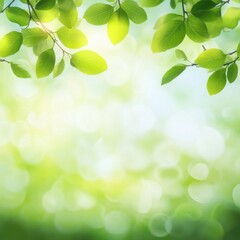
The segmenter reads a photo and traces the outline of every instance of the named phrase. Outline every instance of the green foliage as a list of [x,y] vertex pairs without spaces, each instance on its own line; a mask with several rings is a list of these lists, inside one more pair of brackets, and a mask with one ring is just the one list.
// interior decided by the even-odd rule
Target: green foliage
[[221,50],[217,49],[209,49],[204,51],[197,57],[197,58],[195,61],[200,67],[210,69],[216,69],[221,68],[224,63],[226,59],[226,56]]
[[79,70],[84,73],[92,75],[98,74],[106,70],[107,69],[107,65],[105,61],[101,56],[94,52],[87,50],[82,50],[72,55],[71,61],[71,65]]
[[162,79],[162,84],[164,84],[168,83],[174,79],[178,76],[185,70],[187,66],[182,64],[178,65],[177,65],[168,70],[164,75]]
[[[65,68],[65,64],[69,63],[84,73],[91,74],[101,73],[107,69],[107,63],[97,54],[90,50],[79,50],[83,47],[86,47],[88,42],[87,37],[81,30],[79,18],[93,25],[106,25],[107,34],[111,43],[115,45],[121,43],[126,37],[131,29],[131,24],[141,24],[147,20],[147,9],[151,7],[159,7],[159,16],[154,26],[155,32],[152,37],[152,42],[151,46],[153,53],[157,53],[164,52],[177,47],[183,42],[190,41],[201,44],[211,40],[227,31],[236,31],[240,18],[240,9],[239,5],[240,1],[236,0],[234,5],[232,1],[218,0],[173,0],[169,1],[159,0],[99,0],[97,3],[88,1],[89,6],[86,9],[83,16],[79,16],[78,8],[85,3],[81,0],[15,0],[11,1],[0,1],[0,13],[5,13],[7,19],[13,24],[17,24],[21,28],[17,31],[11,31],[0,38],[0,56],[5,58],[18,52],[22,45],[32,48],[33,54],[36,55],[36,77],[45,77],[52,73],[54,78],[59,76]],[[203,51],[198,54],[195,61],[191,62],[185,52],[178,49],[175,51],[177,57],[181,62],[174,67],[167,71],[162,80],[164,84],[170,82],[183,72],[187,66],[196,66],[213,71],[209,79],[210,93],[217,93],[220,89],[218,84],[213,84],[215,76],[218,76],[218,70],[224,71],[229,83],[234,82],[238,76],[238,62],[240,54],[240,45],[236,49],[232,49],[228,54],[219,49],[207,49],[203,45]],[[23,74],[20,66],[6,59],[1,59],[1,62],[10,63],[14,74],[18,77],[25,77],[29,74]],[[160,4],[164,2],[168,3],[173,10],[161,16],[161,8]],[[52,26],[59,26],[59,29],[50,29],[44,24],[50,22],[57,22]],[[76,53],[67,51],[69,49],[75,49]],[[97,56],[97,62],[96,62],[92,55]],[[62,54],[60,57],[58,53],[59,49]],[[41,67],[46,67],[46,69],[40,70]],[[47,64],[44,62],[47,58]],[[215,91],[211,90],[215,87]]]
[[162,52],[175,47],[179,45],[183,40],[185,36],[186,32],[186,29],[183,20],[179,20],[173,19],[172,22],[169,18],[169,21],[162,25],[163,26],[158,27],[153,37],[152,46],[152,51],[155,52]]
[[110,18],[112,15],[114,10],[113,6],[112,6],[108,4],[97,3],[89,7],[86,11],[84,15],[84,17],[90,24],[97,25],[103,25],[108,23]]
[[37,77],[42,78],[40,77],[45,77],[47,76],[53,71],[55,63],[55,54],[53,50],[54,49],[48,49],[39,55],[36,65],[36,73]]
[[17,52],[18,52],[22,44],[23,40],[22,34],[19,32],[13,31],[3,36],[0,40],[0,56],[3,57],[4,57],[15,54]]
[[120,42],[125,38],[128,33],[129,29],[129,20],[128,16],[126,12],[120,8],[118,10],[113,13],[108,23],[108,34],[110,41],[114,44],[116,44]]
[[222,69],[220,69],[211,74],[208,80],[207,84],[207,88],[210,95],[213,95],[218,93],[225,87],[226,83],[226,69],[224,68]]

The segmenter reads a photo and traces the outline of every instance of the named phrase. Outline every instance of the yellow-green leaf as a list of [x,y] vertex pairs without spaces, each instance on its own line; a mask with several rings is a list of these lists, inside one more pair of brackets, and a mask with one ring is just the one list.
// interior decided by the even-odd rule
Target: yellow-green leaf
[[195,61],[195,63],[199,65],[200,67],[210,69],[216,69],[221,68],[224,63],[226,59],[226,54],[224,54],[221,50],[213,48],[204,51],[199,55]]
[[13,72],[17,77],[22,78],[29,78],[31,77],[29,73],[23,68],[18,64],[12,63],[11,64],[11,68]]
[[48,37],[48,34],[46,32],[39,28],[35,27],[36,28],[27,28],[22,30],[23,38],[23,44],[29,47],[32,47],[36,45],[40,42],[44,40]]
[[28,25],[29,21],[30,21],[30,17],[27,11],[18,7],[8,7],[5,12],[7,17],[9,20],[10,21],[19,24],[20,26],[24,26]]
[[107,64],[105,60],[98,54],[94,52],[87,50],[82,50],[72,55],[71,62],[70,62],[72,66],[76,68],[82,72],[86,74],[93,75],[98,74],[106,70],[107,68]]
[[55,66],[53,73],[53,76],[56,77],[60,75],[63,71],[65,67],[65,64],[64,59],[60,59],[62,60]]
[[210,95],[213,95],[219,93],[221,91],[222,91],[226,84],[226,69],[224,68],[222,69],[220,69],[211,74],[211,75],[208,80],[207,84],[207,88]]
[[107,23],[112,15],[114,9],[111,5],[107,4],[100,3],[96,3],[96,4],[91,5],[86,11],[84,14],[84,17],[87,21],[88,22],[95,25],[102,25]]
[[186,31],[185,27],[184,22],[183,20],[173,20],[168,22],[167,22],[157,29],[154,35],[152,42],[152,51],[155,52],[163,52],[167,50],[175,47],[179,45],[183,40],[185,36]]
[[22,44],[23,40],[22,33],[14,31],[11,32],[3,36],[0,40],[0,56],[3,57],[5,57],[14,54],[19,51],[20,48]]
[[62,43],[63,43],[63,45],[69,48],[75,49],[78,48],[85,46],[87,43],[87,38],[83,32],[77,29],[72,28],[72,29],[67,28],[67,27],[64,26],[57,30],[57,35]]
[[108,36],[110,40],[113,44],[116,44],[120,42],[125,38],[128,33],[129,29],[129,20],[128,16],[125,11],[120,8],[118,10],[113,13],[108,23]]
[[147,15],[144,9],[139,6],[138,3],[133,0],[125,0],[121,5],[123,9],[124,9],[128,16],[130,20],[137,24],[143,23],[143,22],[147,20]]
[[229,82],[229,83],[233,83],[236,79],[238,75],[238,67],[236,63],[234,63],[230,65],[227,69],[227,78]]
[[168,83],[173,80],[177,77],[185,70],[187,66],[183,64],[178,64],[180,65],[177,65],[168,70],[164,75],[162,79],[162,85]]
[[46,77],[47,76],[53,71],[55,64],[55,54],[53,50],[54,49],[48,49],[39,55],[36,65],[36,74],[38,78]]

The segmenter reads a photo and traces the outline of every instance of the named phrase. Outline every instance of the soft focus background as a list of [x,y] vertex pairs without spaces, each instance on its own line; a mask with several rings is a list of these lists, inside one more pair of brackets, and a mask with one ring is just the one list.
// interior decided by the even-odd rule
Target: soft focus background
[[[178,61],[172,51],[156,55],[152,54],[150,47],[153,31],[152,27],[159,14],[159,9],[163,9],[161,14],[169,10],[162,5],[158,8],[148,11],[149,21],[139,26],[132,24],[130,33],[125,41],[116,46],[112,46],[107,38],[106,28],[90,26],[83,20],[80,27],[89,37],[88,48],[98,52],[107,59],[109,67],[108,71],[97,76],[87,76],[68,66],[63,75],[55,79],[51,77],[43,79],[19,79],[13,76],[9,68],[5,63],[1,63],[0,92],[0,239],[5,240],[69,239],[92,240],[152,240],[156,239],[237,240],[240,235],[240,111],[239,107],[240,97],[239,81],[226,87],[223,92],[213,97],[209,96],[205,87],[208,74],[203,70],[195,68],[189,69],[172,83],[166,86],[160,86],[161,78],[165,71]],[[215,41],[206,43],[205,47],[218,47],[232,51],[236,37],[229,32]],[[202,50],[201,45],[195,45],[186,39],[179,48],[184,49],[192,61]],[[26,49],[12,59],[21,58],[34,73],[34,67],[29,64],[35,60],[30,51]],[[16,26],[6,24],[1,30],[1,34]]]

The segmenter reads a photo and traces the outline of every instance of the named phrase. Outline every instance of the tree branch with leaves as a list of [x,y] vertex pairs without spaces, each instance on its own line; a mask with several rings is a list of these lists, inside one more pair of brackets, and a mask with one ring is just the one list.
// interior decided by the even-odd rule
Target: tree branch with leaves
[[[81,0],[1,0],[0,5],[0,13],[5,15],[10,22],[19,25],[19,31],[11,31],[0,38],[0,62],[10,64],[13,72],[18,77],[26,78],[32,76],[23,66],[8,59],[12,55],[20,51],[23,46],[31,48],[36,58],[35,70],[37,78],[45,77],[51,74],[55,77],[59,76],[63,71],[67,62],[73,67],[86,74],[99,74],[107,69],[107,64],[103,57],[93,51],[80,48],[86,47],[88,42],[87,37],[80,29],[78,19],[82,18],[90,24],[98,26],[105,25],[110,42],[115,45],[121,43],[128,34],[131,24],[140,24],[147,21],[147,9],[151,7],[158,7],[161,11],[161,3],[169,1],[165,0],[101,0],[97,3],[90,4],[83,15],[79,16],[78,8],[82,7],[86,3]],[[240,45],[236,40],[235,47],[230,53],[225,53],[221,49],[213,48],[208,49],[204,47],[202,52],[192,61],[189,60],[184,51],[176,48],[185,41],[190,39],[194,43],[202,44],[208,41],[213,41],[218,35],[224,35],[225,31],[237,31],[240,14],[239,0],[170,0],[171,11],[158,17],[154,26],[155,31],[152,39],[151,48],[153,53],[159,53],[174,49],[177,57],[181,61],[167,71],[162,78],[162,84],[170,83],[189,67],[195,67],[207,69],[210,73],[207,83],[208,92],[212,95],[221,91],[228,82],[232,83],[238,78],[238,64],[240,53]],[[58,29],[51,29],[46,25],[50,22],[58,22]],[[61,54],[56,54],[60,50]]]

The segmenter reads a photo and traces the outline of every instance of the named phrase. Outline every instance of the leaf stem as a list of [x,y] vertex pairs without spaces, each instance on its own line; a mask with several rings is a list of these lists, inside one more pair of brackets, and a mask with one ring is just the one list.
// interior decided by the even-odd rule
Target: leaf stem
[[2,13],[13,4],[16,0],[12,0],[4,9],[0,11],[0,13]]
[[[30,1],[31,0],[27,0],[27,2],[29,9],[29,13],[31,18],[36,24],[41,26],[43,30],[47,33],[52,40],[53,41],[53,45],[57,45],[62,52],[63,56],[66,54],[66,55],[70,56],[72,55],[63,48],[62,47],[58,42],[54,34],[54,32],[47,28],[42,22],[33,6]],[[33,12],[35,16],[37,20],[37,22],[32,15]],[[31,11],[32,9],[32,13]]]
[[188,13],[185,8],[185,5],[184,0],[181,1],[182,5],[182,9],[184,21],[186,20],[186,15],[188,15]]
[[11,62],[6,60],[7,59],[0,59],[0,62],[5,62],[9,64],[11,64]]

